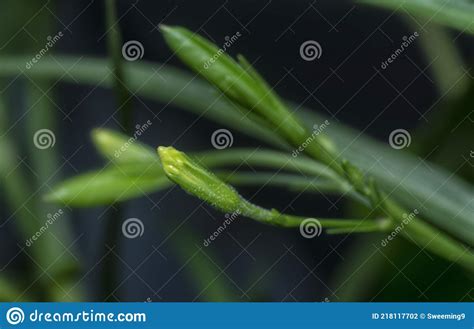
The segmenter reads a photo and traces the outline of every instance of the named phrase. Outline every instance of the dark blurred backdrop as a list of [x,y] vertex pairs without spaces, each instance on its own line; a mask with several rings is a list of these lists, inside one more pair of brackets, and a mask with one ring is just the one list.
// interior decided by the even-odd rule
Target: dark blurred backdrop
[[[385,142],[390,132],[396,128],[413,129],[426,121],[424,117],[438,96],[425,60],[415,43],[398,60],[379,75],[380,65],[402,42],[402,37],[417,31],[417,25],[390,12],[359,5],[352,1],[301,1],[297,0],[235,1],[141,1],[119,1],[118,15],[124,41],[139,40],[145,48],[144,60],[169,63],[185,69],[164,43],[158,29],[159,24],[182,25],[211,39],[218,45],[238,31],[243,35],[229,50],[230,55],[244,54],[284,98],[318,111],[337,121],[343,122]],[[371,237],[322,236],[317,239],[304,239],[297,230],[285,230],[265,226],[247,219],[236,222],[209,247],[203,248],[236,300],[315,301],[338,301],[337,280],[342,265],[353,262],[351,252],[364,241],[370,241]],[[201,290],[192,282],[193,275],[184,259],[176,254],[176,245],[186,238],[183,232],[191,230],[199,244],[218,227],[224,216],[179,189],[175,188],[127,203],[121,215],[125,219],[130,217],[141,218],[146,228],[142,238],[131,240],[120,237],[113,251],[120,284],[107,299],[125,301],[184,301],[200,299]],[[90,141],[90,131],[96,127],[119,128],[114,97],[112,91],[59,82],[56,89],[59,122],[56,146],[65,165],[60,172],[62,178],[102,166],[103,161],[96,153]],[[106,57],[104,6],[102,1],[77,0],[47,4],[54,23],[53,31],[62,31],[65,35],[54,48],[54,54]],[[210,137],[220,126],[202,118],[181,137],[182,132],[197,118],[187,112],[169,105],[156,119],[152,116],[165,105],[134,97],[134,123],[142,123],[152,119],[153,125],[139,140],[153,147],[172,144],[182,150],[203,150],[212,148]],[[105,207],[91,210],[66,209],[72,217],[75,236],[81,236],[75,255],[83,261],[84,284],[92,300],[102,300],[102,260],[108,249],[104,247],[104,234],[107,218]],[[275,188],[264,188],[254,195],[256,188],[240,188],[240,192],[264,207],[288,207],[286,211],[300,215],[334,217],[343,215],[348,206],[343,199],[306,194],[302,195]],[[20,249],[15,231],[11,227],[0,231],[1,250],[0,265],[20,271],[28,260],[23,257],[14,257]],[[387,279],[364,300],[426,300],[402,277],[401,289],[395,289]],[[324,50],[319,61],[306,62],[300,57],[299,47],[305,40],[317,40]],[[266,146],[233,131],[235,146]],[[462,36],[455,39],[455,44],[463,48],[464,56],[472,57],[474,47]],[[18,91],[17,108],[12,109],[16,118],[22,117],[21,95]],[[190,257],[201,246],[188,245]],[[19,90],[22,82],[16,81],[9,90]],[[3,217],[12,215],[2,206],[0,212]],[[21,134],[22,121],[14,131]],[[385,267],[397,274],[390,264],[386,262]],[[373,121],[381,111],[385,112]],[[418,281],[414,274],[410,279]]]

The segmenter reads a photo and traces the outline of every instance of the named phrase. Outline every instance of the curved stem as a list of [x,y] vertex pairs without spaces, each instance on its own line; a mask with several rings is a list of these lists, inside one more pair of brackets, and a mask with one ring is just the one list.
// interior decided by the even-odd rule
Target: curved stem
[[206,165],[211,167],[237,164],[241,165],[243,161],[250,165],[274,168],[278,170],[286,169],[303,174],[310,175],[316,177],[325,177],[342,183],[344,180],[340,179],[334,172],[325,165],[308,157],[300,156],[295,158],[287,155],[281,152],[262,149],[257,150],[241,148],[242,149],[232,149],[216,151],[208,151],[196,153],[192,153],[192,157],[196,158]]
[[298,216],[283,214],[274,209],[266,209],[253,204],[246,200],[243,200],[239,208],[236,212],[240,212],[242,215],[266,224],[290,228],[304,226],[304,222],[307,220],[313,220],[314,223],[319,223],[322,228],[333,228],[337,234],[336,229],[340,229],[346,232],[353,230],[358,230],[367,232],[384,231],[390,227],[390,223],[388,219],[375,220],[345,219],[341,219],[313,218]]
[[[269,150],[259,150],[240,148],[242,149],[232,149],[216,151],[208,151],[190,154],[191,156],[207,167],[214,168],[221,166],[236,165],[240,166],[243,162],[249,165],[275,169],[279,172],[284,169],[302,175],[308,175],[314,178],[327,178],[331,183],[331,189],[337,190],[365,206],[369,205],[365,198],[361,197],[344,179],[335,174],[333,170],[313,159],[301,155],[297,157],[291,157],[281,152]],[[237,178],[233,180],[231,177],[232,183],[240,184]],[[302,188],[308,188],[308,184],[304,187],[300,184]],[[309,178],[305,177],[307,182]]]
[[270,173],[239,172],[223,171],[215,171],[216,175],[221,178],[226,182],[233,185],[244,186],[261,186],[270,185],[276,187],[283,187],[287,189],[292,189],[304,192],[307,191],[319,193],[340,194],[350,193],[350,191],[343,188],[337,183],[325,179],[309,178],[302,177],[294,174],[287,174],[268,172]]

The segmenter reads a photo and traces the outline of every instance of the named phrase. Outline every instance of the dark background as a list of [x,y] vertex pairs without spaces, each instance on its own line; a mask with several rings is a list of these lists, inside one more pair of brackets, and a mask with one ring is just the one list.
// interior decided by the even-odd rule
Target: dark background
[[[359,5],[352,1],[166,1],[119,1],[119,19],[124,41],[139,40],[145,48],[144,60],[169,63],[185,69],[165,44],[157,28],[158,24],[182,25],[209,38],[219,45],[238,31],[243,35],[228,51],[231,55],[244,54],[282,97],[327,115],[332,120],[343,122],[385,142],[391,131],[398,128],[413,129],[422,124],[430,125],[423,117],[438,97],[425,60],[415,42],[406,52],[385,70],[380,69],[381,62],[387,59],[402,42],[401,38],[423,30],[388,11]],[[233,292],[235,300],[316,301],[339,301],[335,284],[341,264],[353,262],[351,252],[366,237],[322,236],[316,239],[304,239],[297,230],[284,230],[265,226],[244,218],[236,222],[209,247],[203,248]],[[199,243],[217,229],[224,216],[177,188],[126,203],[122,212],[123,220],[130,217],[140,218],[145,223],[145,234],[139,239],[131,240],[120,237],[118,245],[113,248],[120,284],[108,299],[126,301],[193,301],[201,292],[192,282],[193,273],[189,271],[183,258],[176,255],[175,245],[181,243],[183,230],[191,230]],[[90,130],[96,127],[119,129],[114,98],[112,91],[63,83],[56,88],[57,101],[63,113],[59,113],[57,145],[63,158],[69,160],[60,172],[65,178],[103,165],[90,140]],[[54,48],[54,54],[106,57],[104,6],[102,1],[77,0],[58,3],[54,11],[56,24],[52,31],[62,31],[65,35]],[[155,119],[152,114],[162,110],[164,105],[134,98],[134,124],[153,120],[153,126],[139,140],[151,146],[171,145],[183,150],[203,150],[212,148],[210,138],[213,132],[221,127],[202,118],[181,137],[177,139],[196,117],[170,105]],[[84,234],[79,241],[80,248],[74,253],[84,261],[84,282],[92,300],[102,300],[102,258],[107,251],[104,244],[107,216],[105,207],[91,210],[66,210],[71,214],[76,236]],[[254,195],[256,189],[242,187],[239,192],[265,207],[282,209],[300,215],[330,217],[342,216],[349,205],[337,197],[327,197],[310,194],[299,195],[281,189],[265,188]],[[0,233],[3,249],[0,261],[4,266],[16,254],[15,231],[3,229]],[[324,52],[319,60],[308,62],[300,58],[299,47],[305,40],[318,40]],[[388,299],[427,300],[410,293],[412,287],[390,293]],[[234,146],[265,146],[234,131]],[[456,38],[455,45],[464,48],[464,55],[472,58],[472,42],[468,47],[465,37]],[[371,296],[380,300],[391,287],[387,279]],[[16,259],[8,266],[21,270],[26,260]],[[190,256],[201,246],[188,245]],[[375,71],[379,69],[388,82]],[[383,110],[383,115],[371,122]]]

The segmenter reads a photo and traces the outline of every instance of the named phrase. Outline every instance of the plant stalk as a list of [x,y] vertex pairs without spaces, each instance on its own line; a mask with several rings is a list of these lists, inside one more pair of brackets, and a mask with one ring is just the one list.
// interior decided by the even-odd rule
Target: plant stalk
[[[133,114],[132,109],[131,96],[126,86],[126,78],[124,72],[121,51],[122,39],[118,24],[116,12],[116,0],[105,0],[106,27],[107,29],[107,48],[111,61],[113,76],[114,76],[112,86],[115,94],[117,106],[120,112],[120,120],[122,131],[128,135],[132,135],[133,125]],[[111,205],[106,215],[105,247],[106,247],[105,253],[109,252],[108,248],[113,248],[118,245],[118,240],[120,236],[120,220],[122,216],[122,205],[118,204]],[[103,296],[106,300],[115,289],[117,281],[116,275],[117,271],[117,264],[116,259],[113,253],[109,253],[106,257],[103,264],[102,280],[103,290]]]

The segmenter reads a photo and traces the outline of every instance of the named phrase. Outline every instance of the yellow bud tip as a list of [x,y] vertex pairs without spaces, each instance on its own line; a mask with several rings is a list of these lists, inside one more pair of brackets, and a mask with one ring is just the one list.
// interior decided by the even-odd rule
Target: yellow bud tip
[[181,156],[182,154],[183,153],[179,151],[172,147],[167,147],[161,146],[159,147],[158,148],[158,153],[163,163],[164,162],[173,161],[177,157]]
[[168,178],[189,193],[205,201],[226,212],[233,212],[239,205],[241,201],[240,197],[232,187],[227,185],[211,172],[202,167],[186,156],[186,154],[177,150],[172,147],[163,147],[158,147],[158,153],[160,157],[161,163],[165,173]]
[[184,153],[181,152],[172,147],[168,147],[160,146],[158,149],[158,153],[160,157],[161,162],[164,169],[167,173],[176,175],[179,171],[178,168],[182,166],[186,160]]
[[103,129],[98,128],[94,128],[91,132],[91,136],[93,140],[99,142],[97,141],[105,140],[103,139],[107,137],[107,135]]

